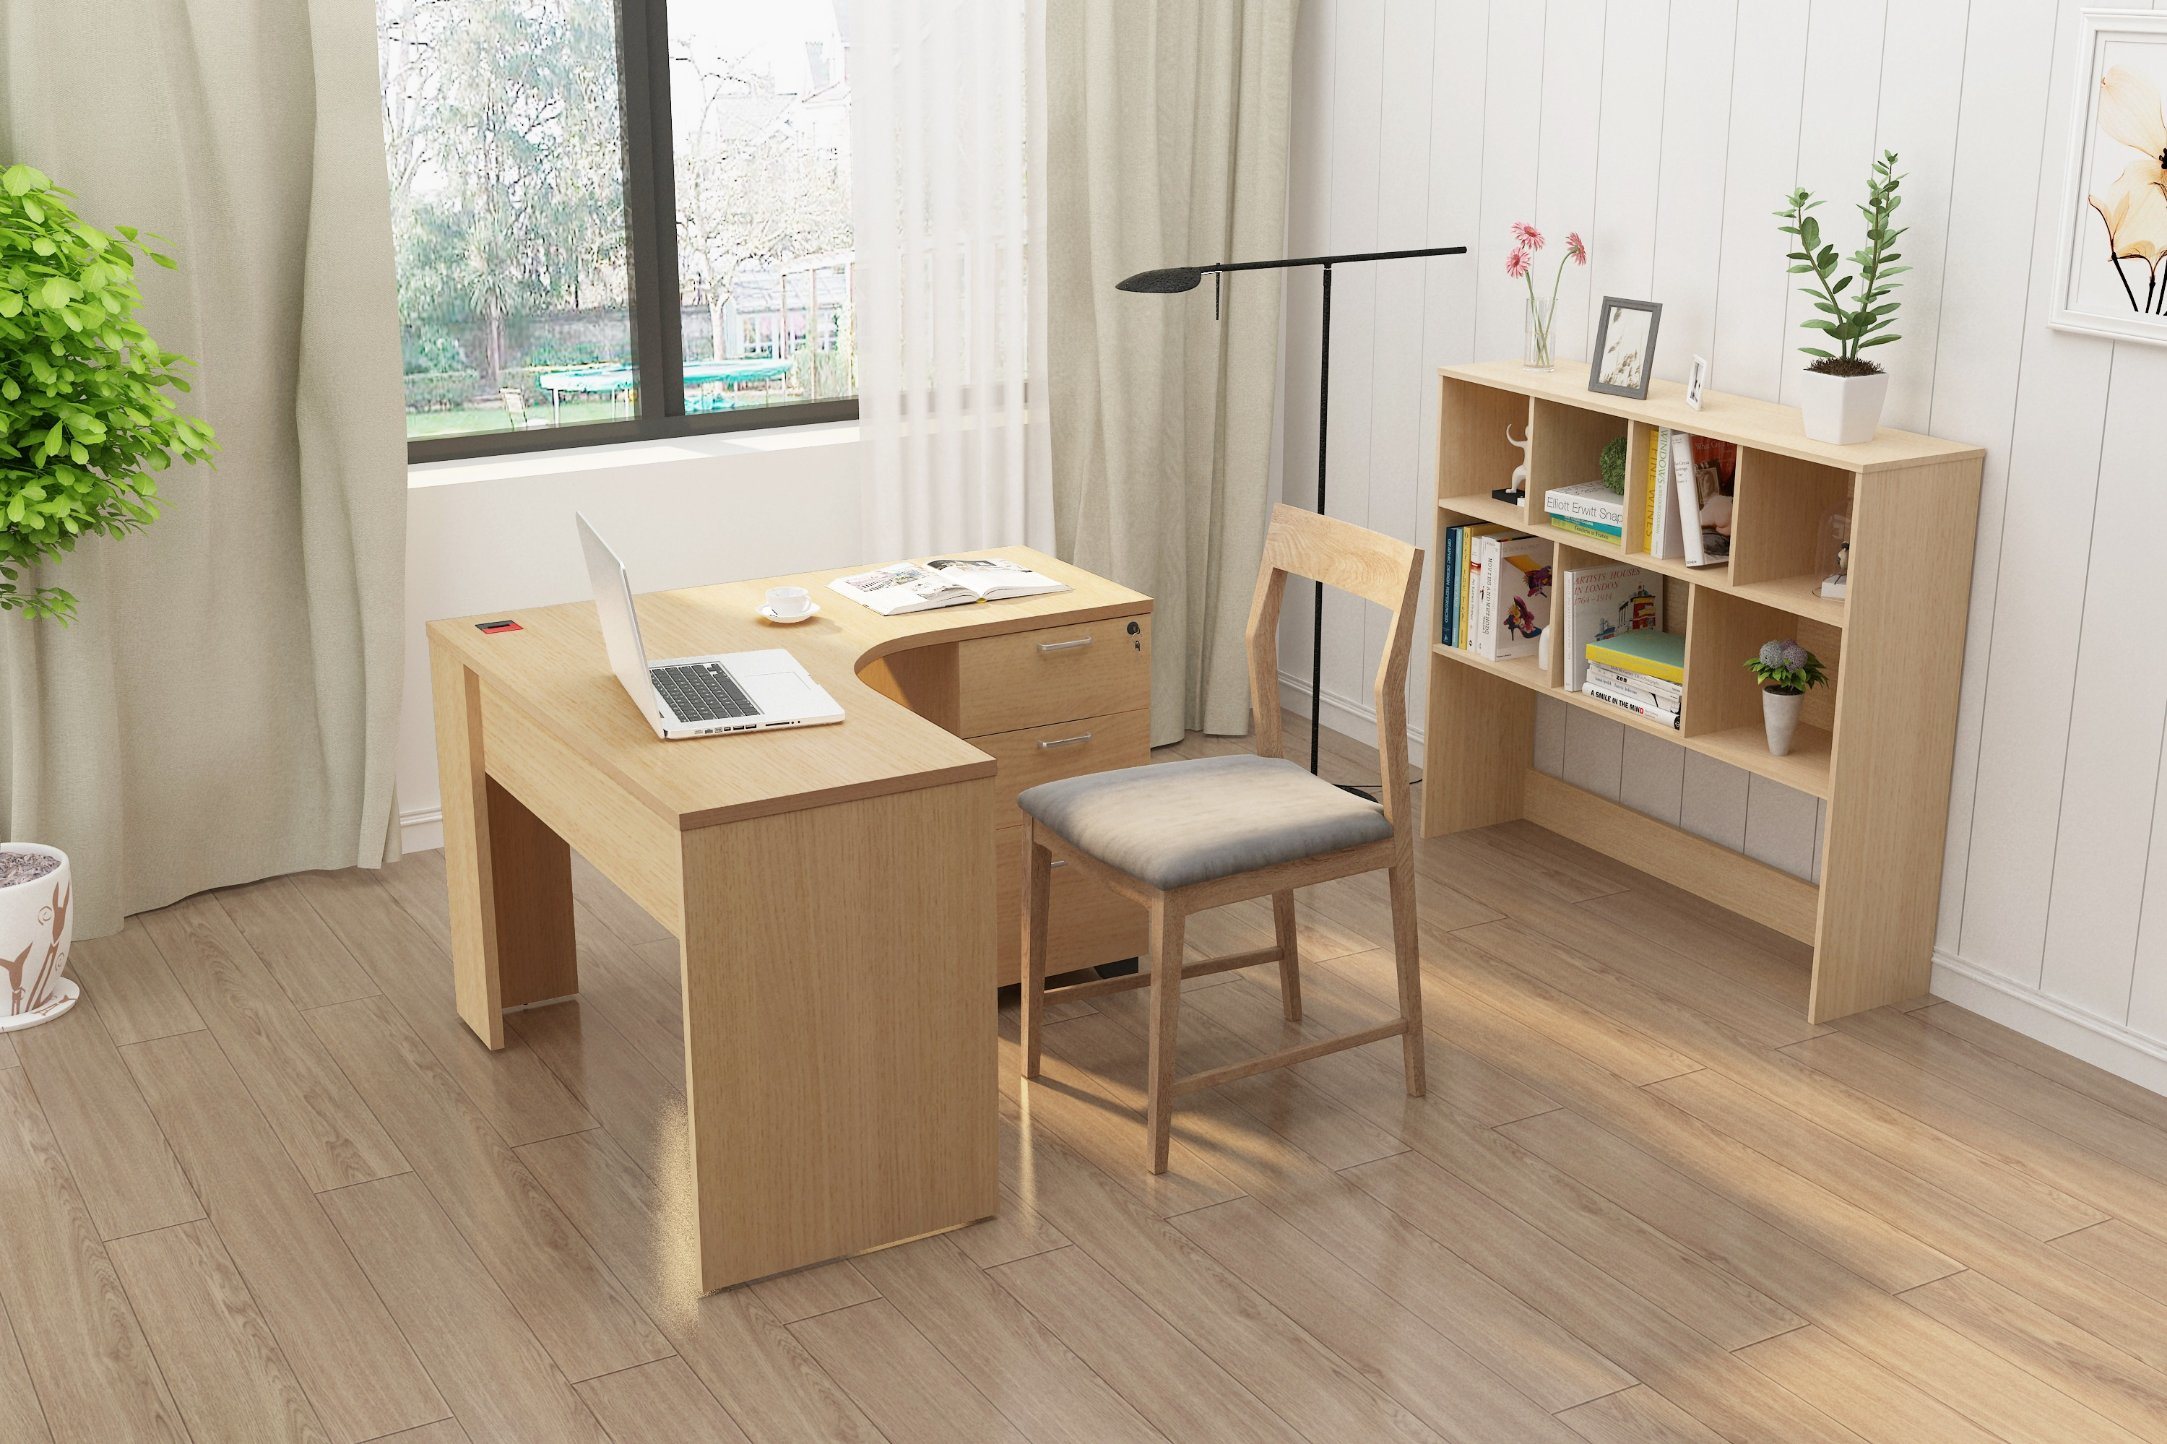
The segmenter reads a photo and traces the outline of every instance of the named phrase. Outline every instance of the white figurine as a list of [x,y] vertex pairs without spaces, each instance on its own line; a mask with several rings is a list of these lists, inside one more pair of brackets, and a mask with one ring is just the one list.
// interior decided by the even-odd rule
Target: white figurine
[[1524,498],[1528,487],[1529,475],[1526,457],[1529,442],[1525,434],[1516,439],[1512,433],[1512,428],[1509,423],[1505,430],[1506,438],[1510,444],[1519,449],[1522,454],[1522,459],[1512,472],[1509,488],[1516,496]]

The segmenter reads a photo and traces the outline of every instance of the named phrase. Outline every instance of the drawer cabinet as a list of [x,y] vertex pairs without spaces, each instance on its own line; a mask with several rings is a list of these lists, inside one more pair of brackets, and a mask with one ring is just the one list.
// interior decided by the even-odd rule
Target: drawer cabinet
[[971,738],[973,744],[994,757],[998,765],[996,828],[1020,826],[1025,819],[1013,803],[1019,792],[1046,782],[1089,773],[1141,765],[1149,761],[1148,712],[1141,710],[1053,723],[1040,727]]
[[[1025,818],[1013,803],[1018,793],[1039,783],[1095,772],[1143,765],[1149,761],[1149,615],[1145,614],[970,640],[957,644],[955,693],[960,732],[998,763],[996,837],[998,983],[1005,985],[1020,979]],[[1056,868],[1051,886],[1048,971],[1056,974],[1139,956],[1146,945],[1145,911],[1068,868]]]
[[956,733],[974,740],[984,736],[1149,706],[1149,615],[1133,615],[968,640],[956,644]]
[[[1142,907],[1121,897],[1070,867],[1057,862],[1051,875],[1048,974],[1055,975],[1141,955],[1147,946],[1147,915]],[[1021,899],[1024,876],[1024,827],[1010,827],[996,831],[996,874],[997,984],[1006,985],[1020,980],[1022,945]]]
[[[1147,610],[1082,623],[1068,622],[898,651],[862,666],[860,676],[869,685],[989,754],[996,760],[996,857],[998,981],[1002,986],[1019,980],[1024,817],[1013,801],[1020,791],[1047,781],[1149,762],[1150,616]],[[1054,874],[1049,929],[1049,967],[1056,973],[1127,959],[1143,952],[1146,920],[1142,909],[1064,868]]]

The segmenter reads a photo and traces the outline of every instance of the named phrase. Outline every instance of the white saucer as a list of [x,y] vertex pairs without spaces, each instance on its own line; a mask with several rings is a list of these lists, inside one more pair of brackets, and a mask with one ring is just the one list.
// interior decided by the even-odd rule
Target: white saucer
[[18,1015],[0,1017],[0,1033],[12,1032],[52,1020],[69,1011],[80,996],[80,988],[74,979],[63,976],[52,989],[52,995],[40,1007]]
[[817,603],[812,603],[807,611],[795,617],[783,617],[764,604],[757,609],[760,616],[772,623],[786,626],[799,624],[819,614],[821,609]]

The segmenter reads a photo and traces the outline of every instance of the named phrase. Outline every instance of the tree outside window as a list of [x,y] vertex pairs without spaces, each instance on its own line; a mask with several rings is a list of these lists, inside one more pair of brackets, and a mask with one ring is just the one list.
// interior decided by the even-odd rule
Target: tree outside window
[[[725,423],[733,413],[853,396],[846,47],[832,0],[622,0],[645,8],[667,56],[628,65],[613,0],[378,0],[385,136],[392,191],[410,440],[620,423],[656,430],[662,386],[641,387],[641,358],[684,368],[683,413]],[[654,192],[626,185],[625,99],[639,107],[666,62],[673,122],[661,144],[676,185],[674,216],[642,215]],[[677,260],[655,284],[679,313],[680,356],[641,350],[634,332],[634,237],[644,227],[668,242],[643,253]]]

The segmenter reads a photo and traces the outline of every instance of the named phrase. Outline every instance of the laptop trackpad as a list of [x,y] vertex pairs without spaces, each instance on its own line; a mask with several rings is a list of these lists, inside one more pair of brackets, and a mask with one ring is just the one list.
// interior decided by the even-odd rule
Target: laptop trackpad
[[741,676],[741,683],[763,713],[783,713],[804,708],[812,689],[802,675],[792,670]]

